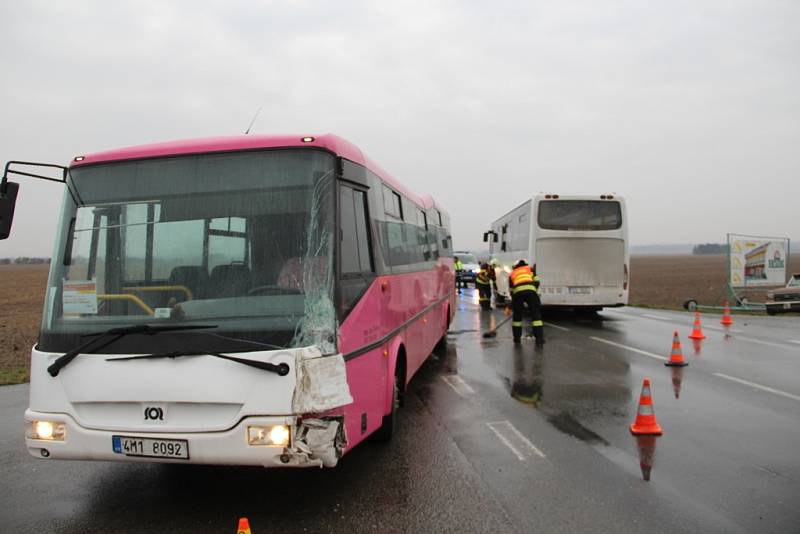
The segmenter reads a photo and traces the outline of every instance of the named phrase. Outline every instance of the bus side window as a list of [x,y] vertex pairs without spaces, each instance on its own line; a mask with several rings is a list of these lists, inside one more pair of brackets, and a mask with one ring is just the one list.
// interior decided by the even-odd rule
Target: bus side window
[[341,228],[341,264],[342,274],[369,273],[374,271],[370,250],[366,211],[366,195],[362,192],[343,185],[340,191],[340,202],[341,210],[340,214]]

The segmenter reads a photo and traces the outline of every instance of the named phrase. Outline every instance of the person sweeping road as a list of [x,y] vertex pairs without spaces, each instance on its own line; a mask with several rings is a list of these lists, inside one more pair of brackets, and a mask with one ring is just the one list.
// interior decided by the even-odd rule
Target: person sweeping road
[[541,347],[545,342],[543,332],[543,323],[541,315],[541,302],[538,294],[539,280],[533,269],[522,259],[515,264],[509,278],[509,284],[511,289],[513,314],[512,319],[512,329],[514,344],[521,343],[523,311],[526,305],[532,317],[531,323],[536,345]]

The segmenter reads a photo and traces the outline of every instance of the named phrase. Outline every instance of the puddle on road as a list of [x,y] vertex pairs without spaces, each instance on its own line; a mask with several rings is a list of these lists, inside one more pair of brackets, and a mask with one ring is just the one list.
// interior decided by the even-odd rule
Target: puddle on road
[[582,441],[592,444],[597,444],[610,445],[605,439],[580,423],[568,413],[562,412],[555,414],[547,415],[547,419],[554,427],[567,434],[575,437]]

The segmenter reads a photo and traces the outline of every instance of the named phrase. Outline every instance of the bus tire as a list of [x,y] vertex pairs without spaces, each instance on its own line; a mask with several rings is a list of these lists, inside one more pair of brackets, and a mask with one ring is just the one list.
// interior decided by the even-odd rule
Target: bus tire
[[401,401],[400,394],[400,371],[398,367],[395,373],[391,409],[390,413],[383,416],[382,425],[374,433],[372,437],[375,441],[382,442],[389,442],[392,438],[395,432],[397,413]]

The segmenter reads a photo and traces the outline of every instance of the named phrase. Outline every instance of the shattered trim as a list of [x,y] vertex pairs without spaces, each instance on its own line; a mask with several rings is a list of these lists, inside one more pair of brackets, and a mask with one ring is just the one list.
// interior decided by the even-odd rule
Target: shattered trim
[[383,345],[413,322],[429,312],[437,306],[450,299],[450,295],[445,295],[422,310],[413,316],[408,320],[376,341],[343,355],[344,361],[346,362],[371,351]]

